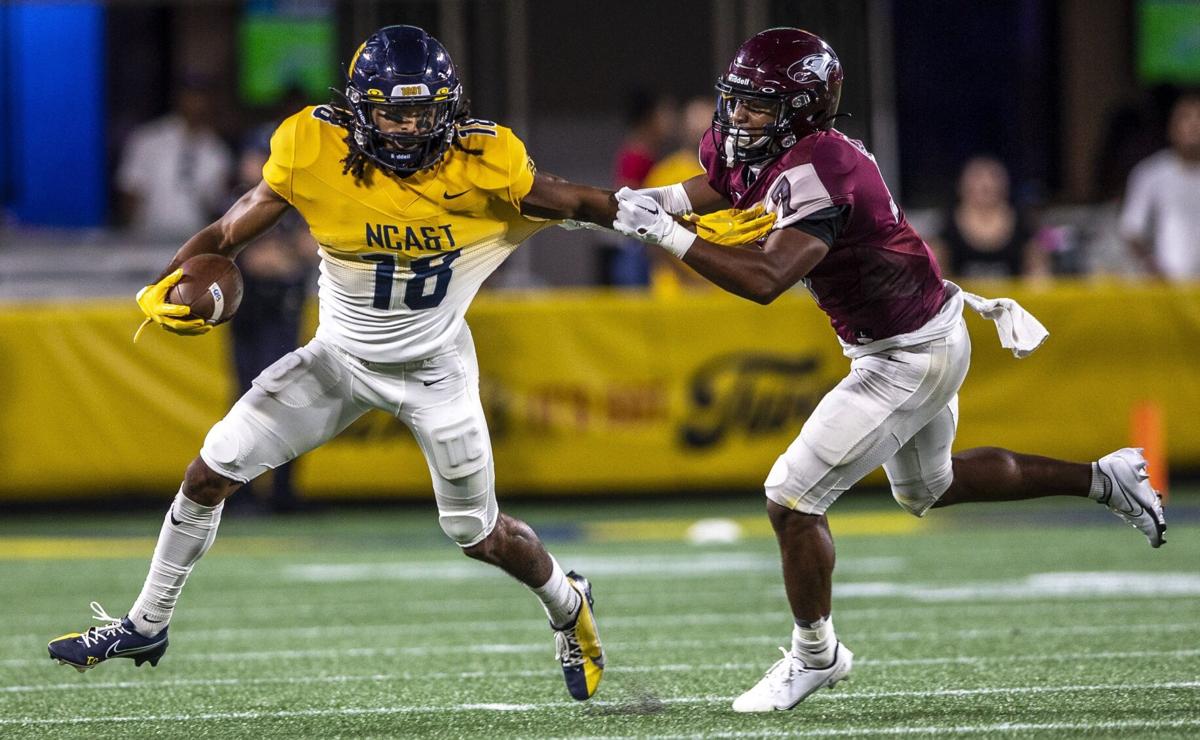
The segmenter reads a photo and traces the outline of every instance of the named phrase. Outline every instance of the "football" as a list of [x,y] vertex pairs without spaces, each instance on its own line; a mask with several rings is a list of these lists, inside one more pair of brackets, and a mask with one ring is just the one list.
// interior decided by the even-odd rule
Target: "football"
[[182,266],[183,275],[181,280],[171,288],[167,295],[167,302],[190,307],[189,318],[199,318],[212,325],[221,324],[231,319],[238,309],[243,293],[243,281],[240,271],[232,260],[216,254],[201,254],[188,259]]

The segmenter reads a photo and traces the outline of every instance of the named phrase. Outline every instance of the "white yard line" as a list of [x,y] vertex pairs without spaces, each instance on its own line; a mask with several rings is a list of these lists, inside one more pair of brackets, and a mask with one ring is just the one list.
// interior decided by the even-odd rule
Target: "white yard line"
[[[214,604],[209,599],[200,604],[189,603],[183,611],[187,621],[198,622],[207,619],[244,622],[259,619],[277,620],[280,614],[294,617],[329,618],[354,609],[370,612],[384,611],[379,599],[328,601],[315,595],[312,602],[256,605],[246,603]],[[730,597],[730,590],[706,591],[687,589],[672,591],[659,587],[652,590],[622,590],[618,593],[604,592],[602,601],[606,612],[625,606],[644,606],[649,598],[662,603],[677,597],[672,603],[679,605],[696,600]],[[493,610],[497,604],[511,604],[528,597],[515,596],[506,589],[503,595],[465,599],[432,596],[419,603],[405,603],[406,614],[436,614],[440,616]],[[897,603],[886,607],[837,608],[838,621],[849,619],[873,619],[883,616],[892,617],[905,612],[940,613],[937,602]],[[1032,596],[1016,602],[1006,601],[1003,607],[1007,613],[1030,608],[1039,611],[1076,608],[1076,604],[1051,597]],[[51,611],[30,611],[7,615],[9,625],[16,622],[40,625],[63,620],[64,609],[57,608]],[[1113,595],[1087,600],[1086,609],[1128,609],[1129,598]],[[981,603],[962,603],[955,606],[954,615],[978,611],[994,613],[997,605],[980,599]],[[21,642],[46,637],[40,633],[23,635],[6,635],[0,642]],[[771,594],[783,603],[781,588],[772,587]],[[786,619],[786,614],[780,609],[780,619]],[[646,615],[648,619],[669,618]]]
[[[780,567],[778,555],[738,551],[710,552],[685,555],[653,556],[573,556],[569,558],[570,567],[592,578],[598,576],[691,578],[704,578],[716,573],[777,573]],[[481,563],[461,562],[320,563],[289,565],[282,569],[282,580],[320,583],[351,582],[454,580],[452,581],[497,579],[498,571]],[[907,562],[903,557],[874,557],[847,558],[838,562],[839,573],[893,573],[901,571]]]
[[[318,658],[424,656],[462,653],[466,651],[488,654],[544,653],[550,643],[548,632],[546,641],[531,643],[469,645],[453,644],[393,647],[373,647],[319,648],[300,650],[267,650],[216,652],[210,651],[188,653],[178,657],[191,661],[211,661],[276,660]],[[778,644],[787,636],[785,630],[776,636],[756,635],[718,639],[688,640],[670,640],[672,649],[709,649],[715,645],[759,645]],[[1060,627],[1022,627],[1022,636],[1125,634],[1129,630],[1127,625],[1096,626],[1088,624]],[[1011,638],[1012,627],[999,627],[988,629],[943,630],[938,632],[939,639],[981,639]],[[929,639],[932,631],[876,632],[865,631],[854,635],[861,640],[904,641]],[[1139,625],[1140,630],[1173,633],[1200,630],[1200,624],[1165,623]],[[617,642],[622,650],[635,651],[641,648],[662,649],[663,639]],[[0,660],[0,667],[22,667],[45,664],[47,658],[24,658]],[[353,631],[367,636],[372,627],[357,627]],[[310,637],[319,637],[328,633],[319,631]],[[397,627],[389,624],[388,629],[393,630]],[[672,620],[672,626],[682,622]],[[776,614],[772,621],[779,621]]]
[[[537,617],[531,614],[530,618],[461,620],[448,619],[405,623],[353,624],[276,627],[230,627],[214,629],[192,629],[184,631],[190,641],[223,641],[260,638],[276,642],[292,639],[307,639],[362,635],[378,632],[394,633],[412,639],[418,635],[448,633],[475,634],[527,629],[537,623]],[[776,625],[785,632],[790,622],[785,611],[781,609],[767,612],[730,612],[659,615],[613,616],[598,612],[601,624],[609,629],[653,627],[663,625],[674,627],[737,624]],[[925,630],[851,633],[856,637],[886,640],[927,639],[933,630]],[[1081,624],[1062,627],[1038,629],[1037,634],[1075,634],[1127,629],[1123,625],[1110,627]],[[1011,634],[1012,627],[981,629],[938,630],[939,634],[967,638]],[[0,640],[2,645],[24,645],[47,640],[48,633],[8,634]],[[1142,626],[1166,631],[1200,629],[1200,624],[1174,623]],[[849,609],[835,612],[842,624],[857,614]],[[447,646],[443,650],[462,650],[457,646]],[[766,638],[753,637],[752,642]]]
[[[77,681],[39,685],[19,685],[0,688],[0,695],[57,691],[78,691],[145,688],[155,690],[163,688],[212,685],[233,686],[333,684],[361,682],[406,682],[426,680],[459,680],[483,678],[527,678],[549,675],[553,668],[532,670],[413,672],[409,671],[386,674],[252,678],[218,678],[99,682]],[[1200,649],[1079,653],[1062,653],[1049,656],[1026,655],[1014,656],[961,656],[938,658],[894,659],[856,659],[856,666],[895,667],[918,665],[970,665],[1017,662],[1075,662],[1124,660],[1154,658],[1184,658],[1200,656]],[[733,671],[759,671],[766,665],[760,661],[739,663],[669,664],[642,666],[613,666],[608,669],[609,675]],[[999,692],[1005,694],[1010,689],[985,689],[944,690],[946,696]],[[837,692],[828,698],[844,698],[869,695],[884,697],[884,693]],[[887,696],[922,696],[930,693],[925,691],[886,692]],[[1042,689],[1035,687],[1028,690],[1035,692]]]
[[1180,572],[1101,571],[1097,572],[1042,572],[1015,579],[981,581],[947,585],[897,582],[893,581],[845,583],[833,585],[834,599],[877,598],[894,598],[928,602],[970,602],[986,599],[1003,601],[1045,598],[1072,600],[1119,596],[1129,598],[1149,597],[1200,596],[1200,574]]
[[[347,708],[319,708],[300,710],[187,713],[137,716],[86,716],[45,718],[35,717],[0,719],[0,726],[36,726],[78,723],[183,722],[335,716],[348,716],[489,711],[519,712],[551,710],[580,705],[575,702],[542,702],[518,704],[474,703],[434,706]],[[824,693],[814,695],[814,700],[873,699],[914,696],[934,698],[980,694],[1085,693],[1100,690],[1138,691],[1200,688],[1200,681],[1137,684],[1109,684],[1021,687],[968,690],[943,690],[898,692]],[[937,726],[885,728],[887,734],[913,734],[939,732],[982,732],[985,727],[993,731],[1014,731],[1036,729],[1096,729],[1132,727],[1200,726],[1200,719],[1195,720],[1129,721],[1129,726],[1121,722],[1079,723],[1011,723],[942,727]],[[725,703],[733,697],[705,696],[667,698],[660,701],[665,704]],[[815,733],[839,735],[852,734],[853,729],[832,729]],[[592,705],[621,707],[623,702],[592,701]],[[732,733],[729,737],[756,736],[764,733]],[[858,728],[857,733],[874,733],[874,729]],[[705,732],[704,737],[727,736]],[[696,735],[665,736],[658,737],[700,737]]]
[[[967,735],[1009,733],[1027,733],[1037,731],[1089,731],[1157,729],[1161,730],[1200,727],[1200,719],[1180,719],[1176,720],[1118,720],[1087,723],[1079,722],[1008,722],[972,725],[934,725],[910,726],[797,729],[782,731],[705,732],[701,734],[656,734],[635,736],[639,740],[692,740],[783,737],[856,737],[930,735]],[[570,740],[634,740],[634,736],[598,736],[583,738],[574,735]]]

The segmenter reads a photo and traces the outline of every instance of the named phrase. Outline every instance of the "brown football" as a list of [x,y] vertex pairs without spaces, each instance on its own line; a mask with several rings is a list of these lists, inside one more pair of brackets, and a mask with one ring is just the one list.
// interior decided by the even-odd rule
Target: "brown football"
[[243,281],[240,271],[232,260],[216,254],[202,254],[190,258],[182,265],[183,277],[167,294],[167,302],[188,306],[192,312],[187,318],[200,318],[213,325],[224,323],[233,317],[239,307],[243,292]]

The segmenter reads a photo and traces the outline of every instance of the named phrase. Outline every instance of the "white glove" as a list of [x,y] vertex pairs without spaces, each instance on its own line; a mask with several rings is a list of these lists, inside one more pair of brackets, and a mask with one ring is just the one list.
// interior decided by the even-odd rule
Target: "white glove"
[[626,187],[617,192],[618,211],[613,227],[616,231],[648,243],[658,244],[678,258],[682,258],[696,239],[696,235],[683,227],[653,198]]
[[652,198],[666,209],[668,213],[679,215],[692,211],[692,205],[682,182],[668,186],[652,188],[642,188],[636,191]]

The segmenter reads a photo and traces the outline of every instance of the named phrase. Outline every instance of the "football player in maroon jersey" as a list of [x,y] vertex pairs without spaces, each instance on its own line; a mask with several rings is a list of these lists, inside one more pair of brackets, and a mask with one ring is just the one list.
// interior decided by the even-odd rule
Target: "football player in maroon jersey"
[[[618,192],[617,230],[663,247],[726,291],[765,305],[801,282],[828,316],[852,368],[824,398],[765,479],[768,513],[780,543],[786,592],[795,621],[791,646],[756,685],[735,700],[734,710],[752,712],[790,709],[819,688],[833,685],[849,673],[854,655],[836,637],[830,615],[834,549],[824,513],[840,494],[882,464],[898,504],[918,517],[931,508],[973,501],[996,501],[1067,495],[1092,498],[1141,531],[1155,548],[1163,544],[1165,524],[1159,498],[1148,482],[1146,463],[1139,449],[1120,449],[1092,463],[1073,463],[988,447],[951,454],[958,414],[957,394],[970,364],[970,342],[962,316],[964,303],[997,323],[1002,343],[1020,357],[1032,352],[1048,335],[1040,323],[1010,299],[985,300],[944,280],[930,250],[894,202],[871,154],[861,144],[833,128],[844,74],[834,50],[819,37],[797,28],[772,28],[745,41],[717,84],[718,102],[711,132],[699,144],[705,174],[669,187]],[[671,214],[702,213],[731,205],[745,210],[760,205],[777,218],[772,232],[760,243],[740,248],[715,246],[681,226]]]

